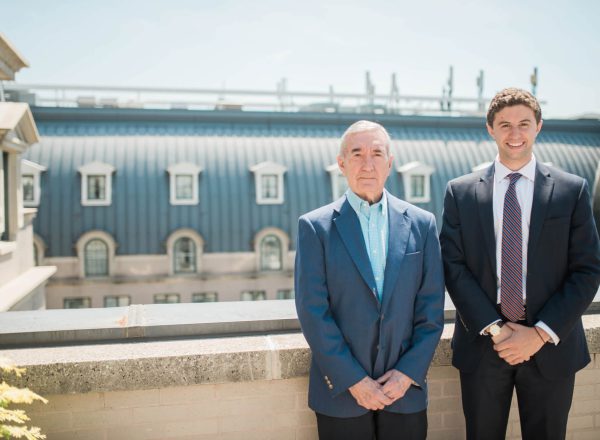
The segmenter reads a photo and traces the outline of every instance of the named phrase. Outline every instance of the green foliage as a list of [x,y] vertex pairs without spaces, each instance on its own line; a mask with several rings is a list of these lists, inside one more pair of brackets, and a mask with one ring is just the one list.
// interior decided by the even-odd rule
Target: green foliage
[[[37,427],[27,427],[25,423],[30,420],[24,410],[8,408],[10,404],[30,404],[37,400],[47,404],[47,400],[26,388],[20,388],[14,387],[8,384],[3,380],[0,384],[0,437],[6,439],[17,438],[15,439],[40,440],[47,438]],[[10,360],[4,358],[0,358],[0,376],[13,375],[20,378],[25,372],[25,369],[16,367]]]

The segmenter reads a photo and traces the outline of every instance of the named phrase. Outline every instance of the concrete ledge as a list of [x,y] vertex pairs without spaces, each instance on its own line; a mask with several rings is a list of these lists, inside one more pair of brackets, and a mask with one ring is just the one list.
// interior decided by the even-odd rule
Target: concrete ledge
[[[174,386],[295,378],[307,375],[310,363],[310,351],[301,333],[222,338],[186,339],[136,342],[124,341],[120,343],[11,349],[2,351],[2,355],[27,368],[27,373],[20,381],[19,385],[26,386],[42,394],[57,394],[149,389]],[[450,365],[451,359],[450,339],[453,331],[453,324],[447,324],[433,361],[433,367]],[[592,353],[600,353],[600,315],[584,316],[587,340]]]
[[300,330],[293,300],[278,300],[274,301],[237,302],[155,305],[134,305],[127,307],[96,309],[28,311],[4,313],[0,313],[0,347],[91,342],[130,339],[187,337],[266,333]]
[[[11,309],[16,304],[26,298],[28,294],[32,292],[50,278],[58,269],[54,266],[39,266],[31,268],[12,280],[0,287],[0,312],[5,312]],[[0,328],[5,328],[4,320],[0,317]],[[1,313],[2,316],[14,313],[24,313],[22,312],[13,312],[9,313]],[[1,339],[0,344],[2,344]],[[44,313],[45,311],[40,312]]]

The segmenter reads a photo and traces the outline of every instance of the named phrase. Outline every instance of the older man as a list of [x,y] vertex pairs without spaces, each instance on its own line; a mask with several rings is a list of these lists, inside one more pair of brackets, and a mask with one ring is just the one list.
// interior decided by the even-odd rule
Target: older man
[[427,393],[426,374],[443,328],[443,272],[434,216],[395,197],[383,189],[392,165],[389,134],[381,125],[367,121],[359,121],[348,128],[342,138],[337,164],[348,180],[349,190],[338,200],[300,217],[295,270],[296,305],[303,332],[312,351],[308,405],[316,412],[320,439],[424,439],[427,431]]

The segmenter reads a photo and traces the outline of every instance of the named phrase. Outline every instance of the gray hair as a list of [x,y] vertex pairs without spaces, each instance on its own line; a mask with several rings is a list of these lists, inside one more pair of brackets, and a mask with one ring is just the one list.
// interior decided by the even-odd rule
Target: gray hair
[[366,120],[359,120],[346,129],[344,133],[341,138],[339,154],[341,156],[345,155],[346,144],[347,138],[352,135],[358,133],[377,130],[381,131],[384,135],[386,140],[385,144],[386,152],[389,157],[390,153],[390,149],[391,139],[386,129],[381,125],[375,122],[370,121]]

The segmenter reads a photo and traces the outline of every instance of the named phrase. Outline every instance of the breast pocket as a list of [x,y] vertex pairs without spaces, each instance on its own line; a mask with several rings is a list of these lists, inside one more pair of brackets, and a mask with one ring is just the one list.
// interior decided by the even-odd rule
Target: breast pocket
[[414,283],[414,287],[419,286],[421,282],[423,259],[423,255],[422,251],[418,251],[405,254],[402,260],[401,267],[401,271],[400,276],[403,277],[404,283],[405,285],[409,283],[412,284]]
[[567,226],[570,224],[571,218],[567,216],[568,217],[563,217],[549,218],[544,221],[543,226],[545,228],[553,228],[563,226]]

